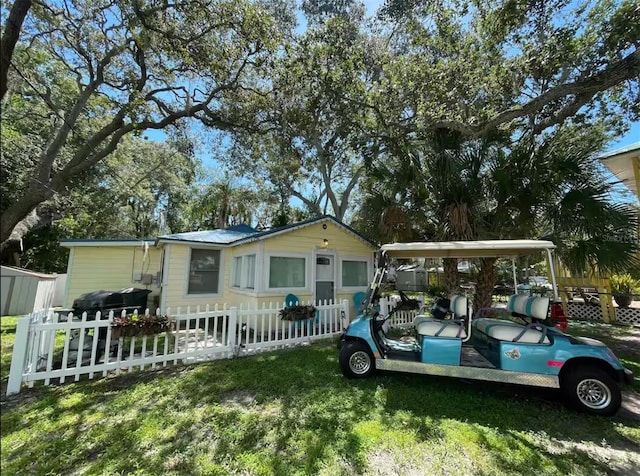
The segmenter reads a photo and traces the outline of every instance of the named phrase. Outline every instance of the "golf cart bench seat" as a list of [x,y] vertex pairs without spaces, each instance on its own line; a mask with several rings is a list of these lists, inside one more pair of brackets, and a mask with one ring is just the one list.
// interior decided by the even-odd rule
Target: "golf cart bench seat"
[[487,331],[488,336],[500,341],[508,341],[522,343],[546,344],[550,343],[549,339],[543,332],[536,329],[526,328],[526,326],[517,324],[516,326],[496,324],[494,325],[488,326]]
[[550,300],[548,297],[543,297],[520,295],[511,295],[507,305],[507,310],[514,316],[527,318],[533,320],[545,321],[547,318]]
[[[467,317],[468,311],[468,302],[466,296],[458,295],[451,295],[449,298],[450,303],[449,310],[453,319],[463,319]],[[413,325],[417,329],[421,322],[442,322],[442,320],[426,314],[417,314],[413,321]]]
[[[474,321],[474,327],[476,332],[480,332],[490,337],[500,341],[507,341],[525,343],[537,343],[546,344],[550,342],[545,333],[537,329],[518,323],[506,320],[487,318],[481,318]],[[546,320],[549,304],[549,298],[545,297],[532,297],[520,295],[515,295],[510,298],[507,308],[513,316],[527,318],[533,320]]]
[[418,315],[413,321],[419,336],[459,338],[464,340],[467,336],[462,319],[467,318],[467,297],[459,295],[453,295],[449,297],[450,303],[449,310],[453,316],[453,320],[443,320],[425,315]]
[[443,337],[464,338],[468,337],[463,324],[445,320],[432,320],[430,321],[424,321],[418,324],[417,330],[418,336]]

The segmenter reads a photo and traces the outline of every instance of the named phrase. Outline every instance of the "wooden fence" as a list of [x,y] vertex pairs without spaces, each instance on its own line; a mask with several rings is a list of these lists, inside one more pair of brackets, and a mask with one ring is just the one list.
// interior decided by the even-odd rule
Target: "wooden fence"
[[71,378],[77,381],[84,375],[91,379],[100,375],[104,377],[110,372],[120,373],[175,364],[229,358],[261,351],[287,347],[339,335],[349,323],[349,302],[344,300],[340,303],[325,302],[315,306],[317,310],[315,319],[294,322],[282,320],[278,314],[284,303],[274,303],[261,309],[225,306],[191,310],[177,309],[175,314],[168,308],[164,314],[170,316],[171,330],[161,334],[114,338],[112,325],[114,318],[113,311],[105,318],[98,313],[94,319],[89,319],[86,312],[79,316],[60,314],[51,309],[32,313],[18,321],[6,395],[17,394],[25,383],[31,388],[37,380],[49,385],[53,380],[62,383]]

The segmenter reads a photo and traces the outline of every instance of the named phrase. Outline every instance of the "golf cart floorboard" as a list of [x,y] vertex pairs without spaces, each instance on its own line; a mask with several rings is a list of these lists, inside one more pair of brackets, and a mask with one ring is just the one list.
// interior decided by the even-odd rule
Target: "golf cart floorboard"
[[483,356],[474,348],[470,346],[463,346],[462,348],[460,365],[467,367],[490,368],[497,368]]

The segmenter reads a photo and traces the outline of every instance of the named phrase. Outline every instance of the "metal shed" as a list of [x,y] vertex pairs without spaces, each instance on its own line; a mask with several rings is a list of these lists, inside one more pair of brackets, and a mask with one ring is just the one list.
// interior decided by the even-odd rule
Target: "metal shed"
[[0,277],[1,280],[0,285],[1,294],[0,299],[0,309],[1,315],[19,315],[28,314],[34,311],[48,308],[52,306],[55,292],[56,275],[52,275],[44,274],[16,267],[1,266]]

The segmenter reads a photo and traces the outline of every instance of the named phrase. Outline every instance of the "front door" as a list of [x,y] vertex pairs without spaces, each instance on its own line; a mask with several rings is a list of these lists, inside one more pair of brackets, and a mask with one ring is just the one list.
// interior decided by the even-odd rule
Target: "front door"
[[335,290],[334,267],[334,261],[335,259],[333,255],[318,254],[316,257],[316,270],[315,274],[316,278],[315,297],[316,304],[319,304],[324,301],[331,302],[335,302]]

